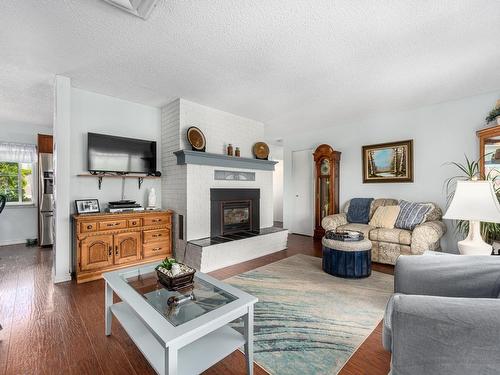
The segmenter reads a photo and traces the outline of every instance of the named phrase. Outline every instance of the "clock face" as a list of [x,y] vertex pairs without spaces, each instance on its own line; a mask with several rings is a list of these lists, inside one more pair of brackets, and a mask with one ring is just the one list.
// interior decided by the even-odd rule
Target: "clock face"
[[321,174],[324,175],[329,175],[330,173],[330,163],[328,159],[324,159],[321,161],[320,170]]

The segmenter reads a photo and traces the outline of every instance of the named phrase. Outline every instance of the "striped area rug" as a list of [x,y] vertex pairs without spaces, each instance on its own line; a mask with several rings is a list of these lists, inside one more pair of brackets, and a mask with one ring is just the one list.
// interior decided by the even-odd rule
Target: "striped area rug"
[[[296,255],[225,280],[232,285],[258,297],[259,301],[255,306],[254,347],[256,361],[271,374],[279,375],[286,374],[316,375],[323,374],[336,374],[358,347],[368,336],[382,318],[385,306],[393,290],[393,276],[376,272],[366,279],[344,279],[334,277],[322,271],[320,258],[303,255]],[[242,323],[234,323],[234,328],[242,331]]]

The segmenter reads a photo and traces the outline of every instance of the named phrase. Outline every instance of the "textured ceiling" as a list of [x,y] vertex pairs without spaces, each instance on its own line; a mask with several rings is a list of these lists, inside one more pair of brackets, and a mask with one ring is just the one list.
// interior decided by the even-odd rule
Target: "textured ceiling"
[[130,15],[100,0],[2,0],[0,6],[0,117],[23,122],[50,123],[52,107],[51,86],[54,73],[69,76],[76,87],[138,102],[158,106],[178,96],[197,102],[265,122],[273,136],[280,137],[290,131],[338,124],[368,113],[408,109],[500,89],[500,0],[410,0],[404,1],[322,0],[161,0],[147,22]]

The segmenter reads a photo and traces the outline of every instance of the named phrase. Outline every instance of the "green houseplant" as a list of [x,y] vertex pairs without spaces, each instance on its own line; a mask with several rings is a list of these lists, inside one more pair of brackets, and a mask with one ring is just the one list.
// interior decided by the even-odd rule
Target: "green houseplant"
[[485,119],[486,123],[488,124],[491,122],[496,120],[496,118],[500,116],[500,106],[497,106],[497,107],[490,111],[490,112],[486,118]]
[[[481,179],[480,164],[480,160],[471,160],[465,155],[465,163],[451,162],[446,164],[452,166],[458,169],[458,174],[445,180],[445,184],[447,199],[447,205],[449,205],[453,197],[457,181],[462,180],[477,180]],[[484,222],[481,222],[481,234],[485,242],[492,244],[493,240],[500,240],[500,224]],[[491,170],[484,179],[487,180],[492,181],[497,197],[500,202],[500,186],[497,182],[500,178],[500,176],[496,170]],[[458,220],[456,223],[456,232],[465,237],[469,230],[469,221],[463,220]]]

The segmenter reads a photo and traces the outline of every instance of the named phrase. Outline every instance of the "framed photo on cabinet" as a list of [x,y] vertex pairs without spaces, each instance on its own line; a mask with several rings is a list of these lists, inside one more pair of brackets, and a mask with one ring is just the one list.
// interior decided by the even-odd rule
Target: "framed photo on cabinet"
[[99,202],[97,199],[85,199],[83,200],[75,200],[75,206],[77,214],[99,213],[100,213],[100,209]]

